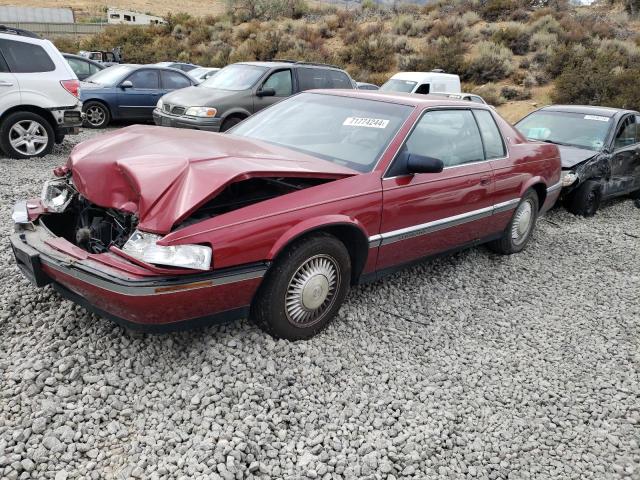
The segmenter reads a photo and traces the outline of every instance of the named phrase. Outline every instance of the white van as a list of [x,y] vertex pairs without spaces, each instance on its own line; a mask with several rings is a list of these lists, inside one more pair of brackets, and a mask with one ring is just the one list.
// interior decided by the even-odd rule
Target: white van
[[440,92],[457,93],[461,93],[460,80],[459,75],[443,73],[436,70],[431,72],[400,72],[394,75],[384,84],[380,87],[380,91],[426,94]]

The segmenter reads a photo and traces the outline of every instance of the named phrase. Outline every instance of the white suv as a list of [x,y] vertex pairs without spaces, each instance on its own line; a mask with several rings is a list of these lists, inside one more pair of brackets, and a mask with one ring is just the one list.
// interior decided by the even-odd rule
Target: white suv
[[62,55],[50,41],[42,39],[31,32],[0,26],[0,148],[7,156],[22,159],[45,155],[50,152],[55,142],[60,144],[66,134],[77,133],[82,123],[81,104],[78,98],[79,81]]

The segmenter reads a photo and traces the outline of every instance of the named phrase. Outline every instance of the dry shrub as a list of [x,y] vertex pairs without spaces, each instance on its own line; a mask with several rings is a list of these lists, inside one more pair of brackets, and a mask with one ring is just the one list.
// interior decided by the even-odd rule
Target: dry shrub
[[541,17],[534,21],[531,25],[531,31],[535,33],[549,33],[558,35],[562,33],[563,30],[561,24],[553,16],[548,14]]
[[463,23],[467,26],[472,26],[478,23],[481,19],[479,14],[474,11],[466,11],[460,18]]
[[374,72],[385,72],[391,70],[395,63],[395,59],[392,42],[387,35],[374,35],[361,38],[343,49],[340,53],[340,58],[343,62],[357,65],[362,69]]
[[537,32],[532,35],[530,39],[529,46],[532,51],[539,52],[546,51],[547,49],[555,47],[559,42],[558,36],[554,33],[542,32]]
[[509,19],[512,13],[520,8],[519,3],[515,0],[486,0],[482,6],[479,13],[482,18],[487,21],[492,22]]
[[505,86],[500,89],[500,94],[503,98],[507,100],[518,101],[527,100],[532,97],[531,91],[527,89],[523,89],[509,86]]
[[448,19],[440,20],[433,24],[430,30],[429,35],[431,38],[436,39],[442,37],[453,37],[459,35],[465,31],[466,26],[464,22],[458,18],[452,18]]
[[525,26],[516,22],[511,22],[493,31],[492,40],[497,43],[502,44],[510,49],[515,55],[525,55],[529,50],[530,31]]
[[414,55],[404,56],[400,58],[400,69],[411,71],[429,71],[437,68],[442,69],[447,72],[456,73],[460,72],[463,68],[464,62],[465,47],[460,37],[442,37],[436,40],[431,40],[425,44],[424,48]]
[[481,83],[499,80],[507,77],[513,70],[513,54],[508,48],[489,41],[483,41],[478,46],[477,54],[468,62],[464,75],[467,79],[477,83]]
[[471,93],[479,95],[489,104],[494,106],[498,106],[504,104],[505,100],[500,94],[499,88],[493,83],[489,83],[472,89]]

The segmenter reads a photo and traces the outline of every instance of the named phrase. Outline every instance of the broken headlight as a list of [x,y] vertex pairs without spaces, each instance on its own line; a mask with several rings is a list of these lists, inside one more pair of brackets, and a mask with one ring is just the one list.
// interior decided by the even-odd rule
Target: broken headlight
[[566,187],[571,185],[577,181],[578,180],[578,176],[575,172],[568,170],[563,170],[561,173],[561,183],[562,187]]
[[146,263],[202,270],[208,270],[211,264],[212,250],[209,246],[197,245],[160,246],[155,243],[162,238],[161,236],[136,230],[131,236],[125,244],[122,249],[126,253],[131,256]]
[[49,180],[44,184],[41,196],[41,200],[44,207],[50,212],[59,213],[63,212],[71,201],[75,193],[74,189],[69,184],[66,180],[62,179],[57,180]]

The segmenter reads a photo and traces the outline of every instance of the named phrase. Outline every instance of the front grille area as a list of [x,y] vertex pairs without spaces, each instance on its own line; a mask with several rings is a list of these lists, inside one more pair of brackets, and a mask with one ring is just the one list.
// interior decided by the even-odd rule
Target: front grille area
[[162,108],[163,112],[173,115],[175,115],[179,116],[184,115],[185,111],[186,111],[185,107],[178,106],[165,103],[164,103]]

